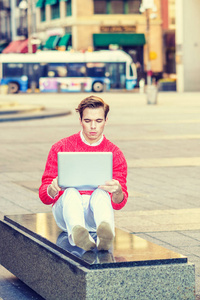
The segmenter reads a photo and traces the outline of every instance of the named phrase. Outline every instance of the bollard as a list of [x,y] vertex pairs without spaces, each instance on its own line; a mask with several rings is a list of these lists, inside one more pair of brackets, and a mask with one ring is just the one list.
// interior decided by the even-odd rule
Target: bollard
[[156,85],[147,85],[146,89],[147,99],[147,104],[157,104],[157,89]]
[[8,92],[8,85],[1,85],[0,88],[1,94],[5,94],[3,95],[8,94],[9,90]]
[[140,93],[144,93],[145,91],[145,80],[143,77],[139,82],[139,89]]

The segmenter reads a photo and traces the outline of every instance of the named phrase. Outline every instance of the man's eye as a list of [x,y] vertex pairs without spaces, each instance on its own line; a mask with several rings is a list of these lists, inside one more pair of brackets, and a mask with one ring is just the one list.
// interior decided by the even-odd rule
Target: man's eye
[[89,120],[85,120],[86,123],[89,123],[91,121]]
[[98,122],[96,123],[101,123],[102,121],[102,119],[100,119],[96,121]]

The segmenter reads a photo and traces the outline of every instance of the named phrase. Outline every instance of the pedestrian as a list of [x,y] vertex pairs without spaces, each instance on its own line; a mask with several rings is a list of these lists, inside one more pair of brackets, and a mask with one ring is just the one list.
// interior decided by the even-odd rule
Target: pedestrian
[[[109,250],[112,244],[115,234],[114,215],[114,211],[123,208],[127,201],[128,194],[126,185],[127,171],[127,164],[124,156],[121,150],[104,136],[103,132],[108,118],[109,106],[100,98],[96,96],[91,96],[82,100],[76,109],[79,114],[80,118],[81,131],[63,139],[54,144],[51,148],[48,156],[44,173],[42,177],[42,182],[39,191],[39,195],[42,202],[47,205],[52,204],[52,211],[57,225],[64,231],[68,233],[69,241],[71,245],[75,245],[87,251],[91,250],[97,246],[97,250]],[[57,158],[57,152],[113,152],[113,179],[100,186],[93,191],[79,191],[74,188],[68,188],[63,191],[58,185]],[[96,232],[97,236],[97,242],[91,237],[90,232]]]

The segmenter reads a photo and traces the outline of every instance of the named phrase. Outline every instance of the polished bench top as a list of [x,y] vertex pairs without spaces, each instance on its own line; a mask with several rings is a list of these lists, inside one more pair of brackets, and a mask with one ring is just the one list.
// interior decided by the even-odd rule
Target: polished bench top
[[[4,220],[49,246],[86,267],[90,269],[107,268],[154,265],[181,263],[187,263],[187,257],[145,240],[135,235],[116,228],[116,234],[112,248],[108,251],[97,251],[97,249],[87,252],[75,246],[74,247],[69,244],[67,233],[61,231],[57,226],[51,213],[39,213],[35,214],[13,215],[3,217]],[[96,239],[96,234],[92,233],[93,238]]]

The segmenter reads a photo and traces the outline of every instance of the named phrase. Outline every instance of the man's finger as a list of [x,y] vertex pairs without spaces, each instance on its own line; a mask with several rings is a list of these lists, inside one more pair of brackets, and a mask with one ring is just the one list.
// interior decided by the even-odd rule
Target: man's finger
[[60,191],[61,189],[58,184],[58,178],[57,177],[53,179],[52,183],[52,187],[53,187],[57,190],[55,191]]
[[117,191],[117,186],[111,185],[113,186],[109,185],[111,186],[106,185],[104,186],[99,186],[99,188],[108,192],[112,193]]
[[112,181],[107,181],[106,180],[105,185],[113,186],[111,185],[118,185],[119,183],[120,182],[114,179],[110,180]]

